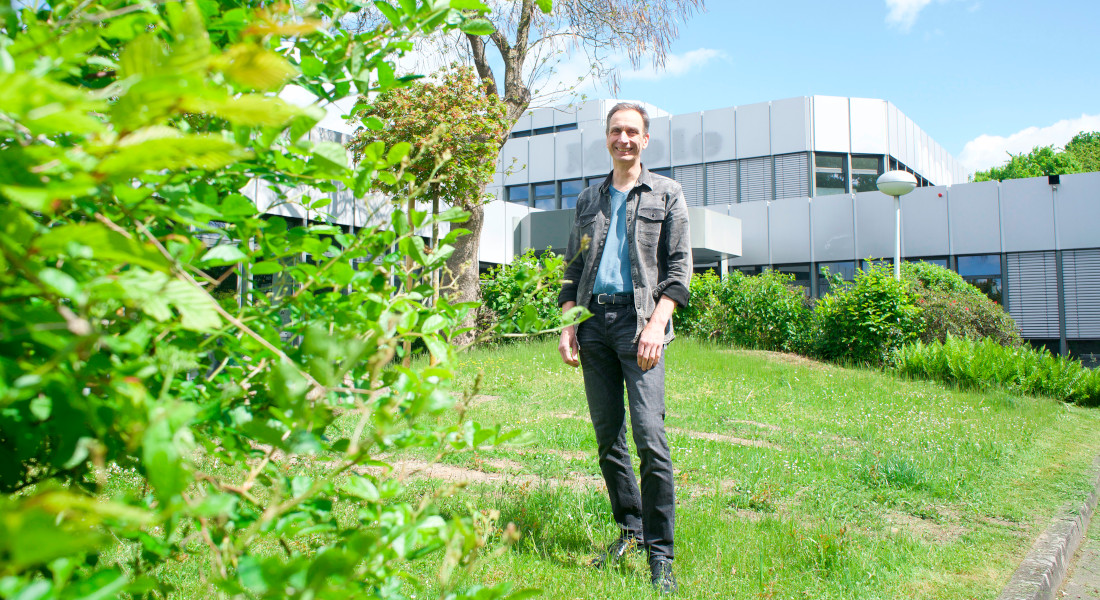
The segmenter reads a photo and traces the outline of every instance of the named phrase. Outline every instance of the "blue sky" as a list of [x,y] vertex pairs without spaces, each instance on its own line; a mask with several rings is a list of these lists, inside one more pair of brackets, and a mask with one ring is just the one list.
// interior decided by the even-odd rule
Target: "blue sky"
[[[665,72],[657,73],[650,64],[624,72],[619,97],[644,100],[675,114],[805,95],[853,96],[888,99],[972,170],[1004,162],[1006,150],[1017,153],[1038,145],[1063,145],[1078,129],[1100,130],[1100,69],[1097,64],[1096,30],[1100,23],[1100,3],[1096,0],[1049,0],[1043,3],[1014,0],[868,0],[857,2],[806,0],[708,0],[707,10],[682,25]],[[587,94],[608,97],[607,90],[589,90]]]

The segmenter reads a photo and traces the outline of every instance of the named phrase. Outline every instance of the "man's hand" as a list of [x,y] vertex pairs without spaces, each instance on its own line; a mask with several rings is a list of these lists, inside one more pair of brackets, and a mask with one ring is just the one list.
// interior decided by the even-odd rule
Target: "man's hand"
[[[577,339],[575,326],[569,326],[561,330],[560,336],[559,349],[563,362],[568,365],[574,367],[579,366],[579,343]],[[567,312],[576,306],[575,301],[566,301],[561,306],[563,314]]]
[[562,330],[560,336],[559,349],[563,362],[568,365],[574,367],[579,366],[579,344],[577,340],[575,326],[569,326]]
[[664,346],[665,328],[676,306],[675,302],[667,296],[662,296],[641,335],[638,342],[637,363],[642,370],[646,371],[656,366],[662,357]]

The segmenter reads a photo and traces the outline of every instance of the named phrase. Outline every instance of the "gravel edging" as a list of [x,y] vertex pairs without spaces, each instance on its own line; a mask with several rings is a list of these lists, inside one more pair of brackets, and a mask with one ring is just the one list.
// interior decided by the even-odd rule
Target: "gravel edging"
[[1028,555],[1024,559],[997,600],[1053,600],[1065,577],[1069,564],[1081,542],[1100,499],[1100,455],[1093,462],[1093,489],[1082,505],[1071,506],[1037,539]]

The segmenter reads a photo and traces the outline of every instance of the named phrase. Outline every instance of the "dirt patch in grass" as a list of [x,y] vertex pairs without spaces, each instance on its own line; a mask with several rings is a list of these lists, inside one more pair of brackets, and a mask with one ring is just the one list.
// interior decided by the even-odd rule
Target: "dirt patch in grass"
[[[564,477],[545,478],[522,472],[522,465],[514,461],[499,459],[486,460],[485,464],[501,471],[491,472],[451,465],[430,462],[417,459],[402,459],[389,461],[393,469],[392,474],[400,479],[433,479],[455,484],[483,483],[529,487],[543,485],[554,487],[564,486],[573,489],[591,488],[604,485],[601,478],[578,473],[570,473]],[[362,467],[360,471],[378,476],[384,473],[383,469],[376,467]]]
[[891,527],[891,533],[907,532],[917,537],[940,544],[952,543],[971,530],[967,527],[960,523],[952,511],[941,511],[945,516],[940,520],[923,518],[898,511],[889,511],[885,516],[885,520]]
[[798,355],[773,351],[759,350],[752,350],[730,349],[718,351],[719,353],[726,354],[755,355],[763,356],[769,360],[802,367],[825,370],[835,370],[839,368],[832,364]]
[[500,400],[500,396],[479,394],[472,397],[466,404],[467,408],[473,408],[482,405],[496,402]]
[[678,428],[667,428],[667,431],[684,435],[693,439],[698,439],[728,443],[749,447],[765,448],[777,450],[782,450],[781,447],[768,441],[742,438],[730,435],[707,432],[702,432]]

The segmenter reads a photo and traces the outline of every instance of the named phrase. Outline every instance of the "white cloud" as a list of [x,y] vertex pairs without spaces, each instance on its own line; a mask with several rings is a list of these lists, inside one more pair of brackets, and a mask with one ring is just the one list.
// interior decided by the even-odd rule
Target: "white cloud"
[[1062,147],[1081,131],[1093,131],[1100,130],[1100,114],[1094,115],[1084,114],[1078,118],[1061,120],[1047,127],[1030,127],[1005,137],[984,134],[966,143],[958,158],[971,173],[1004,164],[1009,158],[1009,154],[1027,153],[1037,146],[1050,146]]
[[932,0],[886,0],[886,4],[889,11],[886,17],[886,22],[890,24],[898,27],[903,31],[908,32],[916,21],[920,11],[932,2]]
[[650,65],[644,66],[638,69],[624,70],[622,74],[622,80],[635,80],[652,81],[661,80],[670,77],[677,77],[702,67],[713,60],[727,58],[726,54],[719,50],[706,48],[701,48],[681,54],[668,54],[663,69],[657,68]]

